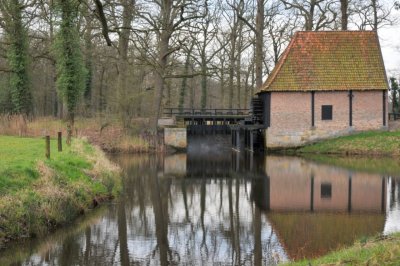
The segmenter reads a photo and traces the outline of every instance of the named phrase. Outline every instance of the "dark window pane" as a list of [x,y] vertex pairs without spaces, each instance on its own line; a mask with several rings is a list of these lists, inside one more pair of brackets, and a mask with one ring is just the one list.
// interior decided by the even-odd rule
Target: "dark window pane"
[[332,187],[331,183],[322,183],[321,186],[321,198],[331,198],[332,196]]
[[322,105],[322,120],[332,120],[332,118],[333,114],[332,116],[333,110],[332,112],[333,108],[332,105]]

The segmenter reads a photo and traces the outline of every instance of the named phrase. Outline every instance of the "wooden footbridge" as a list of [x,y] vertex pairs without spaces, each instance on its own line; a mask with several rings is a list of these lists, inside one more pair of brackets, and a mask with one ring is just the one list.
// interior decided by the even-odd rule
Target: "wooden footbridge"
[[184,108],[164,108],[164,117],[173,118],[177,127],[186,127],[189,135],[220,134],[231,134],[231,126],[243,123],[247,120],[252,119],[248,109],[206,109]]

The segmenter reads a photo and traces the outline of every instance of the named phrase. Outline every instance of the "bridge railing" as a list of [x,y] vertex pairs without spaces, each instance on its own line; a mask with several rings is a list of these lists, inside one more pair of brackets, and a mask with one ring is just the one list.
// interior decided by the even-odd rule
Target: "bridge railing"
[[230,109],[216,108],[212,109],[192,108],[164,108],[164,116],[175,116],[179,115],[184,116],[186,115],[191,116],[214,116],[223,115],[242,116],[249,115],[249,109],[240,109],[238,108],[234,109]]

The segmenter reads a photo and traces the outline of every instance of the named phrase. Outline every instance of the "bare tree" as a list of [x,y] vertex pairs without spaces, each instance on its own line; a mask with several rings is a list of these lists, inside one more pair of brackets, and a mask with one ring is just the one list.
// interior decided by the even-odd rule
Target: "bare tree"
[[[159,116],[160,117],[166,77],[168,64],[170,55],[177,51],[181,48],[180,41],[175,44],[175,46],[171,46],[171,38],[185,27],[185,22],[205,16],[197,11],[202,8],[195,1],[189,0],[155,0],[150,2],[153,4],[153,10],[140,10],[138,15],[151,27],[147,30],[156,32],[158,49],[155,64],[155,99],[154,106],[155,110],[154,125],[153,129],[156,130]],[[203,5],[207,6],[207,2]],[[158,12],[155,14],[155,9]]]
[[281,0],[284,4],[287,9],[291,9],[295,11],[299,15],[303,17],[304,21],[304,30],[313,30],[317,31],[322,29],[327,28],[336,20],[337,14],[334,6],[336,3],[335,1],[321,0],[290,0],[292,1],[285,0]]
[[263,72],[263,66],[264,54],[263,50],[264,44],[265,15],[266,0],[257,0],[257,6],[255,20],[255,25],[251,23],[249,19],[245,18],[243,14],[244,8],[244,1],[240,0],[240,6],[236,7],[232,5],[234,7],[237,14],[238,18],[242,21],[254,32],[255,38],[255,58],[256,78],[255,76],[256,82],[256,87],[259,88],[262,86]]
[[371,0],[367,1],[359,0],[352,0],[350,10],[352,13],[352,23],[360,30],[364,30],[368,29],[373,30],[377,30],[382,27],[396,23],[397,19],[391,16],[392,11],[395,7],[395,3],[390,4],[381,0]]

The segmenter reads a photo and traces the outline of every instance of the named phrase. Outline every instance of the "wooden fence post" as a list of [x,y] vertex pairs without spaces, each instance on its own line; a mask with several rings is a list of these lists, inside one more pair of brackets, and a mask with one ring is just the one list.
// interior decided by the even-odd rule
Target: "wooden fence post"
[[58,151],[61,152],[62,152],[62,132],[58,132]]
[[48,134],[45,138],[46,146],[46,154],[45,154],[47,159],[50,159],[50,137]]

